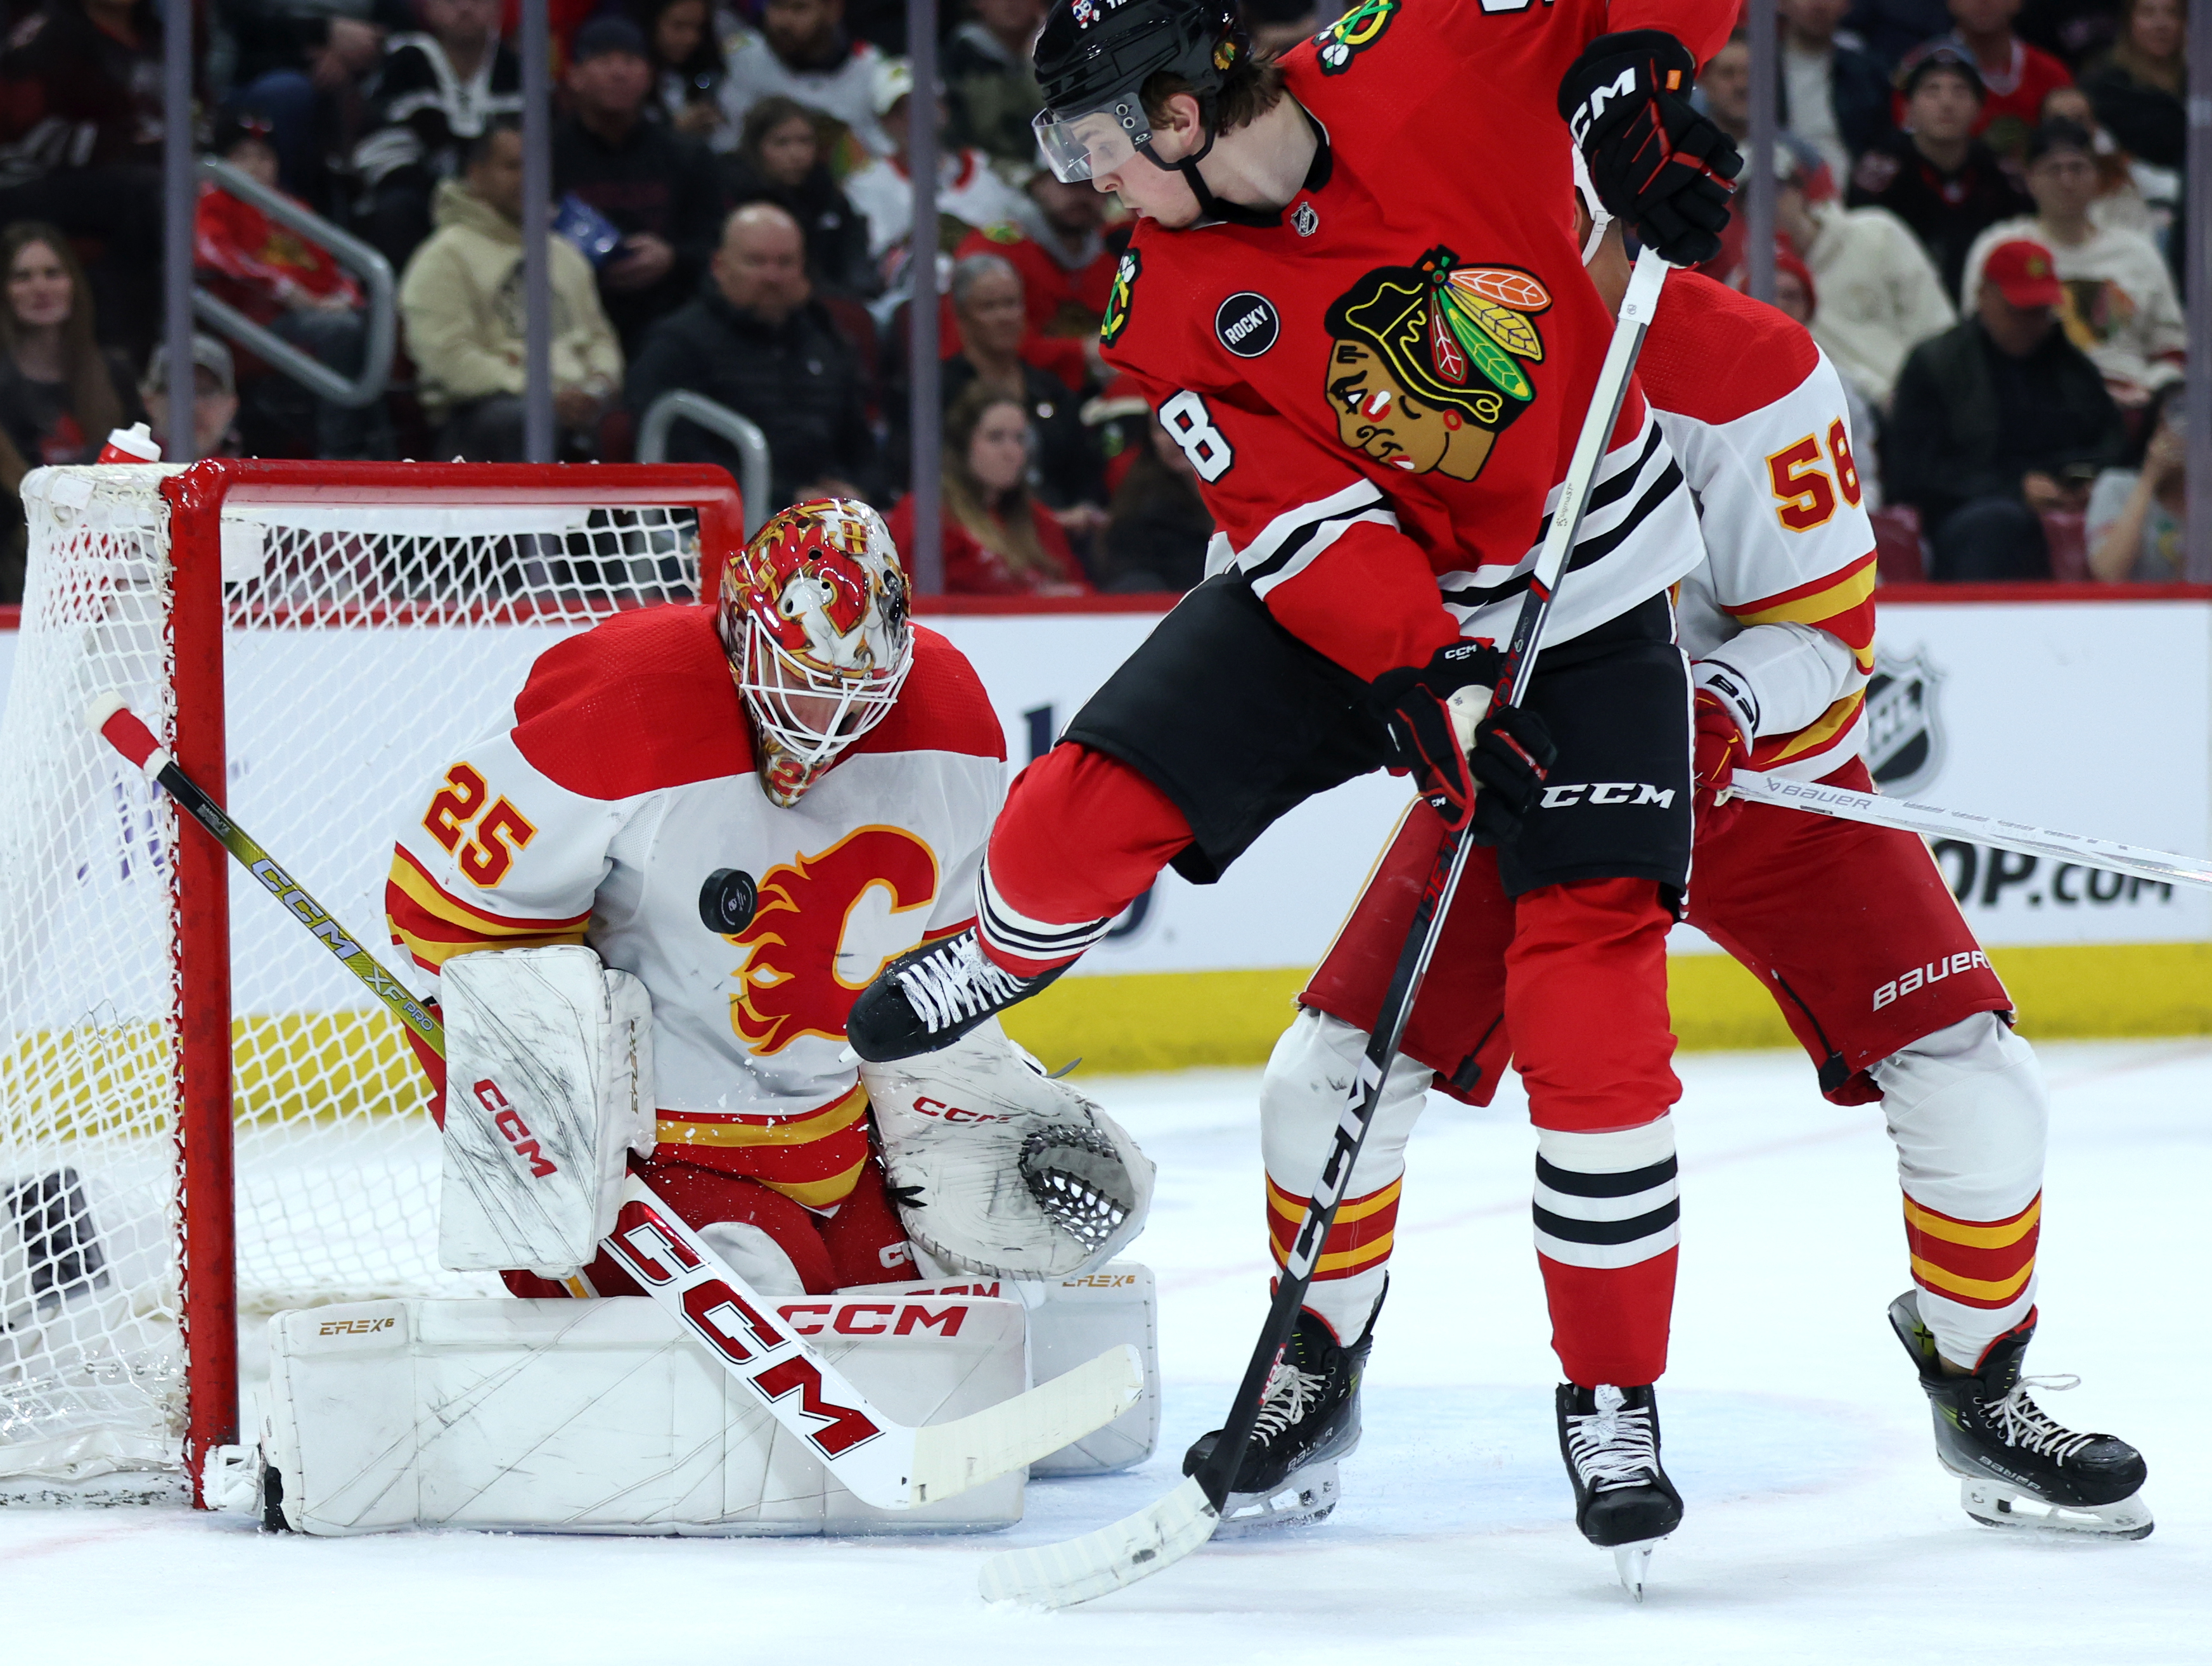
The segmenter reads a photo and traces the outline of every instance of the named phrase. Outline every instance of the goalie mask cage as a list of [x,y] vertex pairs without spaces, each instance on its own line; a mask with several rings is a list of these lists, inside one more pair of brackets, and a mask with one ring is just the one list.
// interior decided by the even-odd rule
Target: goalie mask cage
[[83,724],[94,696],[118,689],[189,774],[418,991],[424,982],[388,939],[383,899],[394,830],[462,745],[496,725],[538,652],[619,609],[690,599],[744,539],[737,489],[719,469],[673,466],[350,464],[215,460],[185,468],[137,465],[39,470],[23,483],[30,545],[21,636],[0,734],[0,1499],[114,1501],[198,1494],[210,1449],[237,1440],[239,1317],[329,1300],[496,1291],[496,1282],[441,1270],[435,1257],[439,1143],[427,1111],[428,1090],[393,1018],[258,886],[230,887],[229,856]]

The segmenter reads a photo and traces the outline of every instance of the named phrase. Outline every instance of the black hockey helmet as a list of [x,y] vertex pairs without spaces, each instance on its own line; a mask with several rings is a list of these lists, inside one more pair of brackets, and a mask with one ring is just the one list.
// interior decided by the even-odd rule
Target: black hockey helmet
[[1212,132],[1213,100],[1231,66],[1250,54],[1250,44],[1234,0],[1054,0],[1034,52],[1034,64],[1044,105],[1032,123],[1042,155],[1059,179],[1073,183],[1110,173],[1149,145],[1152,135],[1139,94],[1145,82],[1157,73],[1170,73],[1187,82],[1199,100]]

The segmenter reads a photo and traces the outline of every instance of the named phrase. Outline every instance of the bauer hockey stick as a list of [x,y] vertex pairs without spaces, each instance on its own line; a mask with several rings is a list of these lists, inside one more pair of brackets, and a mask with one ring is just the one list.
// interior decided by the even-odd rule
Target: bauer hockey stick
[[[1208,1462],[1156,1504],[1094,1533],[1061,1543],[994,1554],[984,1565],[980,1585],[984,1597],[1063,1608],[1107,1594],[1162,1570],[1203,1545],[1217,1529],[1281,1351],[1290,1337],[1380,1100],[1380,1096],[1473,847],[1463,829],[1440,843],[1321,1172],[1280,1274],[1265,1324]],[[1640,253],[1506,652],[1499,683],[1508,705],[1524,700],[1553,600],[1668,268],[1648,246]]]
[[[1110,1422],[1136,1401],[1144,1383],[1140,1360],[1133,1347],[1121,1344],[1073,1371],[1009,1400],[951,1422],[914,1427],[889,1420],[784,1322],[770,1298],[754,1289],[633,1171],[625,1178],[617,1225],[599,1244],[726,1371],[743,1383],[840,1484],[869,1505],[897,1511],[944,1500],[1040,1458]],[[179,768],[117,692],[94,701],[87,724],[177,802],[406,1025],[443,1058],[446,1043],[441,1021],[389,972]]]
[[1730,792],[1747,800],[1944,839],[1958,839],[2166,884],[2178,883],[2212,887],[2212,858],[2179,854],[2096,837],[2045,829],[1996,818],[1820,783],[1782,779],[1764,773],[1738,769],[1732,775]]

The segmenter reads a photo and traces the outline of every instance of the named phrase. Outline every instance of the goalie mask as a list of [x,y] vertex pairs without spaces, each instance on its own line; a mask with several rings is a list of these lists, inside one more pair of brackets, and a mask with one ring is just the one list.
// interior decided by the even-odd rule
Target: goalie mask
[[851,745],[888,715],[913,663],[908,581],[889,531],[874,510],[857,500],[831,499],[795,504],[774,515],[724,569],[716,624],[755,735],[759,779],[767,795],[779,806],[793,806]]

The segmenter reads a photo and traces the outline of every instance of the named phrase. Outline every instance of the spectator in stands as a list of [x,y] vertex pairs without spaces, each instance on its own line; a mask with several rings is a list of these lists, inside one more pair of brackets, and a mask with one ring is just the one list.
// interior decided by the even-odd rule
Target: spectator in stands
[[2048,249],[2064,294],[2059,316],[2068,338],[2098,366],[2114,399],[2124,409],[2141,408],[2156,386],[2179,375],[2187,345],[2186,325],[2168,267],[2151,240],[2139,233],[2100,228],[2090,216],[2100,183],[2088,134],[2070,122],[2049,122],[2036,130],[2028,149],[2027,184],[2037,209],[2033,216],[1998,222],[1983,234],[1968,256],[1966,283],[1971,289],[1994,247],[2026,238]]
[[1086,183],[1066,184],[1042,167],[1032,170],[1022,190],[1026,200],[1012,220],[972,233],[957,246],[956,256],[996,252],[1014,266],[1022,279],[1027,325],[1021,356],[1077,389],[1108,380],[1099,347],[1098,332],[1120,253],[1102,234],[1103,198]]
[[953,145],[975,148],[995,160],[1024,167],[1035,164],[1037,144],[1030,125],[1042,101],[1031,66],[1031,49],[1044,17],[1043,0],[969,0],[972,17],[956,30],[943,49],[940,64],[950,108],[949,138]]
[[709,142],[726,125],[719,97],[726,73],[708,0],[633,0],[632,14],[647,38],[653,72],[655,112],[678,131],[703,143]]
[[1782,120],[1784,126],[1814,146],[1838,179],[1848,178],[1856,157],[1892,134],[1890,75],[1882,62],[1853,41],[1838,39],[1838,27],[1848,7],[1848,0],[1778,0],[1782,19]]
[[[757,202],[734,210],[699,296],[651,330],[628,380],[628,404],[641,417],[659,395],[674,389],[690,389],[737,411],[763,429],[769,439],[772,467],[771,509],[819,496],[870,497],[878,488],[877,443],[866,421],[862,374],[854,352],[809,287],[801,228],[787,210],[771,203]],[[735,472],[734,449],[691,424],[680,424],[671,435],[671,459],[718,461]]]
[[1099,573],[1100,588],[1111,593],[1189,590],[1204,578],[1207,548],[1216,529],[1200,492],[1196,474],[1187,455],[1157,421],[1146,421],[1147,438],[1112,498],[1103,534]]
[[111,429],[143,419],[127,362],[118,354],[101,350],[95,338],[95,307],[86,277],[65,237],[52,225],[21,220],[0,230],[0,271],[5,271],[5,306],[0,307],[0,604],[20,599],[23,579],[24,522],[17,492],[25,474],[39,465],[92,462]]
[[[418,393],[427,415],[441,424],[439,454],[484,461],[521,461],[525,454],[522,148],[519,125],[514,118],[498,118],[471,143],[465,175],[441,185],[434,208],[438,229],[419,247],[402,277],[398,298],[409,351],[417,368]],[[549,237],[552,313],[553,405],[565,455],[590,455],[599,416],[621,380],[623,359],[615,333],[602,311],[589,263],[566,238]]]
[[2101,122],[2120,145],[2142,161],[2160,168],[2179,170],[2184,166],[2186,138],[2186,15],[2181,0],[2122,0],[2119,36],[2111,50],[2086,70],[2081,80]]
[[2125,443],[2123,423],[2094,365],[2068,341],[2057,320],[2064,294],[2047,250],[2025,239],[1992,249],[1984,264],[1972,315],[1912,352],[1899,379],[1885,439],[1885,478],[1890,497],[1918,508],[1933,550],[1929,577],[1944,582],[2047,578],[2050,561],[2040,514],[2083,508],[2089,481],[2123,455]]
[[0,222],[35,220],[85,242],[103,337],[141,357],[158,331],[163,49],[160,15],[151,0],[46,0],[15,21],[0,59]]
[[1914,48],[1946,31],[1952,24],[1945,0],[1853,0],[1843,22],[1845,29],[1887,66],[1898,66]]
[[2017,160],[2024,151],[2029,134],[2039,120],[2043,100],[2053,88],[2071,84],[2072,76],[2062,61],[2021,40],[2012,27],[2022,0],[1948,0],[1954,28],[1910,54],[1904,65],[1908,70],[1921,57],[1946,46],[1954,48],[1974,62],[1986,94],[1974,132],[2001,156]]
[[[1242,9],[1255,55],[1276,58],[1318,33],[1326,25],[1316,0],[1245,0]],[[1332,3],[1330,22],[1342,8]]]
[[702,145],[645,114],[653,78],[644,35],[629,18],[618,13],[595,16],[577,31],[566,76],[571,113],[556,125],[551,142],[554,196],[578,198],[624,234],[622,245],[597,268],[601,301],[627,355],[635,357],[648,326],[686,303],[697,289],[719,240],[725,216],[723,192],[714,165]]
[[[902,268],[912,227],[912,187],[905,163],[909,124],[914,104],[911,68],[904,60],[884,60],[879,70],[874,102],[891,150],[848,176],[844,188],[848,198],[868,220],[870,258],[887,277]],[[968,228],[980,228],[1007,220],[1017,212],[1023,200],[981,151],[947,144],[939,150],[939,214]],[[940,135],[947,119],[942,100],[932,101]]]
[[1711,119],[1732,137],[1747,155],[1749,141],[1749,90],[1750,56],[1747,40],[1740,33],[1725,42],[1698,75],[1696,91]]
[[875,94],[884,53],[866,40],[854,39],[844,27],[844,0],[767,0],[760,9],[758,30],[739,27],[722,42],[727,73],[720,94],[725,122],[715,140],[718,149],[733,148],[750,106],[763,97],[780,94],[842,124],[864,153],[879,157],[889,153],[890,144],[878,121]]
[[[1819,289],[1812,273],[1785,236],[1777,236],[1774,305],[1797,323],[1810,328],[1818,303]],[[1850,378],[1840,376],[1850,431],[1854,439],[1854,454],[1861,459],[1860,472],[1864,507],[1870,511],[1881,508],[1882,498],[1875,440],[1880,430],[1876,416]]]
[[2143,438],[2130,466],[2100,471],[2090,491],[2085,515],[2088,565],[2094,576],[2108,582],[2172,582],[2187,578],[2186,547],[2185,411],[2181,383],[2170,381],[2156,392],[2148,412]]
[[1073,537],[1087,540],[1103,519],[1097,458],[1081,420],[1079,393],[1053,374],[1025,361],[1020,354],[1026,328],[1021,277],[1011,264],[997,253],[966,256],[955,264],[950,288],[959,351],[943,363],[941,390],[949,404],[972,384],[980,382],[1001,395],[1021,402],[1033,426],[1038,495],[1059,512]]
[[404,0],[214,0],[214,15],[226,28],[235,56],[230,70],[231,106],[262,116],[271,125],[283,187],[324,213],[332,210],[328,160],[349,151],[362,115],[361,85],[380,61],[386,35],[412,27],[412,11]]
[[[364,358],[367,329],[362,291],[324,247],[273,222],[262,210],[210,181],[200,185],[195,221],[195,264],[199,281],[213,294],[344,378],[359,374]],[[251,425],[268,439],[255,447],[258,454],[288,454],[274,437],[312,431],[315,455],[331,459],[383,455],[388,447],[380,407],[351,409],[318,397],[281,375],[264,372],[249,385]],[[212,144],[216,155],[270,190],[278,190],[278,159],[271,127],[257,114],[219,118]]]
[[[1063,595],[1088,593],[1091,590],[1057,518],[1030,493],[1030,435],[1027,411],[1021,402],[980,383],[970,385],[945,413],[941,493],[945,587],[948,593]],[[908,548],[913,534],[913,499],[910,494],[896,507],[889,522],[895,543]]]
[[814,116],[795,100],[775,94],[756,101],[745,116],[741,144],[723,163],[721,179],[732,207],[762,200],[781,206],[804,228],[810,275],[817,287],[833,293],[873,295],[880,282],[868,252],[868,224],[838,185],[823,156]]
[[1981,230],[2000,220],[2029,211],[2033,204],[1985,143],[1973,136],[1985,94],[1972,56],[1949,46],[1929,50],[1902,73],[1905,130],[1863,155],[1851,178],[1850,205],[1886,209],[1911,228],[1936,263],[1946,293],[1954,306],[1960,304],[1960,285],[1967,252]]
[[[240,411],[234,356],[223,342],[197,331],[191,338],[195,376],[191,417],[194,459],[241,455],[240,436],[234,426]],[[155,346],[139,391],[152,437],[167,455],[170,395],[167,343]]]
[[362,234],[399,271],[431,230],[433,198],[442,184],[459,176],[472,143],[499,118],[520,114],[520,59],[497,36],[502,0],[416,0],[427,32],[396,36],[368,89],[374,124],[351,159],[362,185],[357,216]]
[[1808,326],[1846,381],[1873,407],[1887,408],[1899,369],[1913,346],[1950,326],[1956,319],[1933,263],[1905,225],[1879,208],[1847,209],[1837,200],[1832,179],[1816,153],[1792,136],[1778,150],[1777,229],[1793,245],[1818,285],[1818,301]]
[[[2142,234],[2160,246],[2172,222],[2179,177],[2167,170],[2147,167],[2126,153],[2099,124],[2087,94],[2077,86],[2056,89],[2045,100],[2044,120],[2073,123],[2088,135],[2098,179],[2097,194],[2090,205],[2089,216],[2099,227]],[[2166,192],[2154,204],[2142,187],[2146,178]]]

